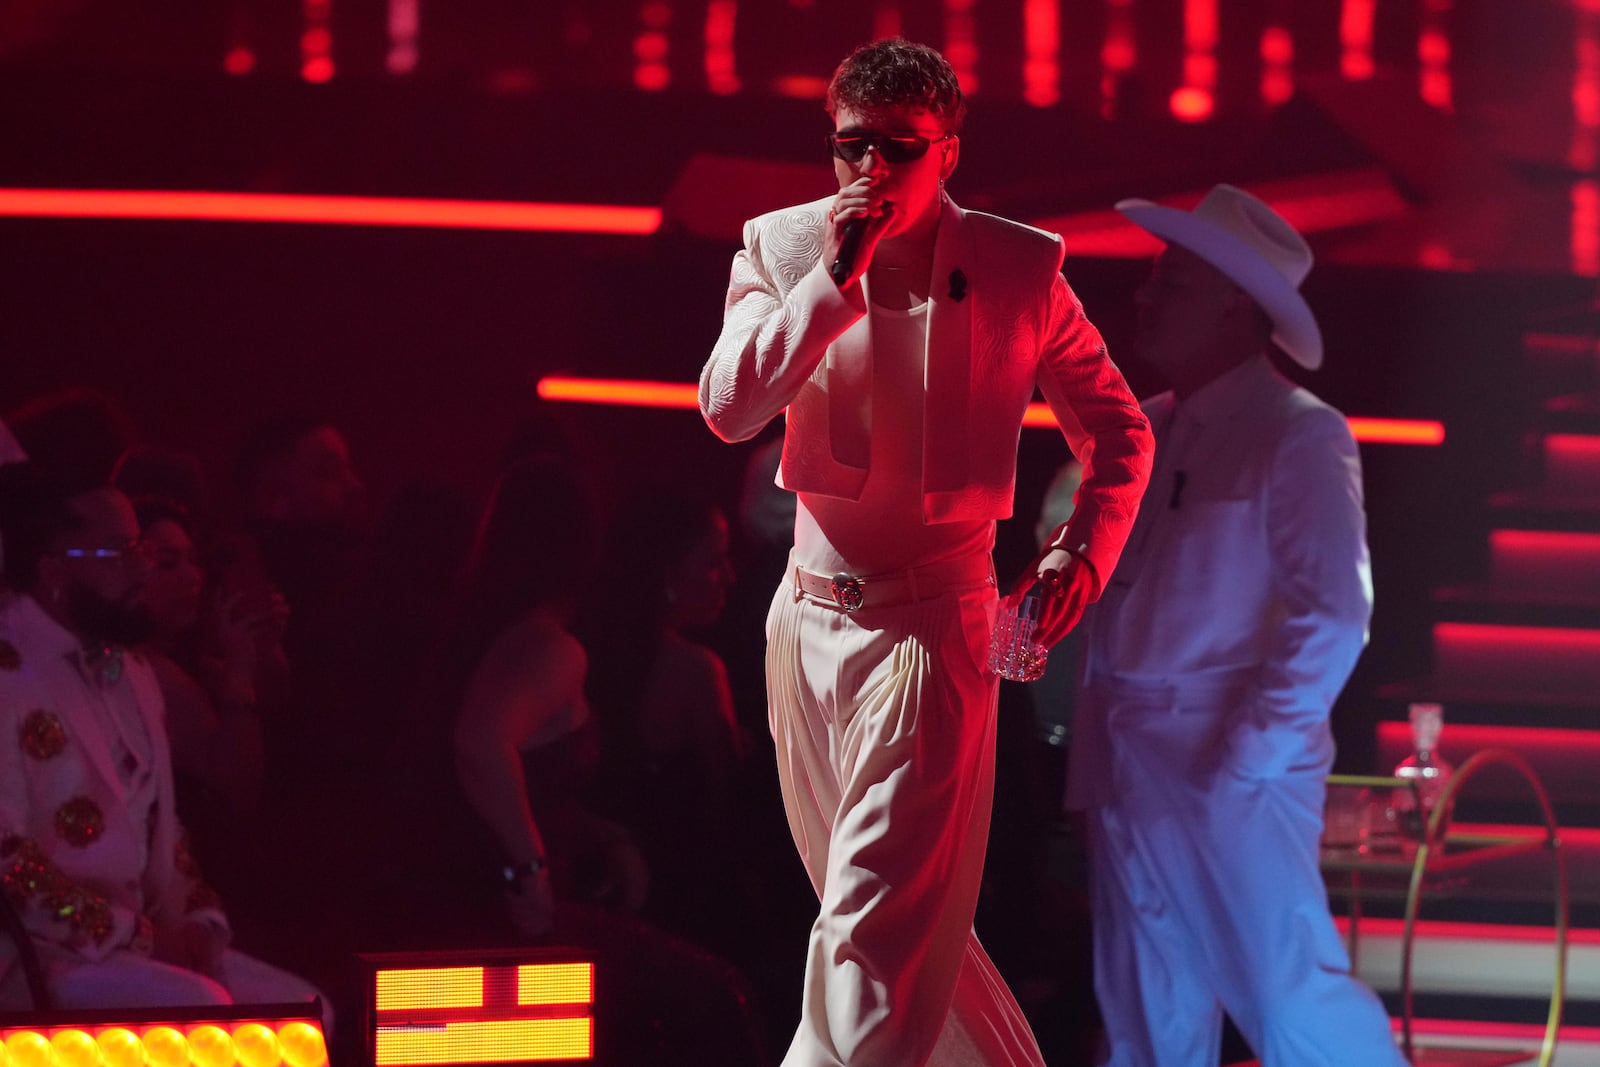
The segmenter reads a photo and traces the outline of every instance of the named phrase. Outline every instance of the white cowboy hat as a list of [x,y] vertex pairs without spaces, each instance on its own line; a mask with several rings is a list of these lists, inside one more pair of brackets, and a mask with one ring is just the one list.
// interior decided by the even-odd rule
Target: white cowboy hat
[[1320,367],[1323,357],[1322,339],[1315,318],[1297,289],[1312,266],[1313,254],[1304,239],[1272,208],[1251,194],[1228,184],[1217,184],[1190,213],[1139,198],[1119,201],[1114,207],[1129,220],[1162,240],[1178,245],[1200,256],[1248,293],[1269,316],[1275,327],[1272,340],[1299,365],[1311,371]]

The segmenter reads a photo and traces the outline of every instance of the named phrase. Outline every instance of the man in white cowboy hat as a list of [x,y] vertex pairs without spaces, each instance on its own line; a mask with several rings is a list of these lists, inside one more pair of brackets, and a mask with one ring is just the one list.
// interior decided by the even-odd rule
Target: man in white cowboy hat
[[1124,556],[1090,622],[1068,787],[1069,806],[1085,810],[1091,857],[1096,987],[1104,1018],[1108,1066],[1215,1067],[1224,1010],[1267,1067],[1403,1065],[1380,1001],[1353,976],[1329,912],[1317,861],[1325,779],[1334,755],[1328,714],[1367,640],[1371,587],[1358,452],[1344,416],[1275,371],[1268,353],[1274,345],[1308,371],[1322,364],[1320,329],[1297,288],[1313,262],[1307,243],[1264,202],[1230,185],[1217,185],[1191,213],[1133,199],[1116,206],[1131,221],[1168,243],[1138,296],[1137,354],[1172,387],[1143,404],[1158,438],[1155,467]]

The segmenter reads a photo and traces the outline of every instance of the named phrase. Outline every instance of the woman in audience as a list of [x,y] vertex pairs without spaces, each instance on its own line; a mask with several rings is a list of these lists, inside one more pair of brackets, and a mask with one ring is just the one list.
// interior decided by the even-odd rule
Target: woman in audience
[[443,667],[458,696],[452,740],[458,786],[472,810],[492,834],[499,855],[490,872],[501,880],[504,904],[515,929],[533,938],[550,932],[555,898],[586,900],[631,913],[642,907],[647,881],[642,859],[624,829],[590,809],[585,791],[600,754],[584,691],[588,656],[568,627],[588,577],[596,539],[588,502],[569,465],[550,457],[516,463],[499,479],[482,519],[465,573]]
[[196,825],[255,811],[265,771],[260,716],[262,703],[283,689],[287,668],[281,644],[287,609],[282,597],[270,592],[208,587],[188,513],[176,504],[149,498],[134,503],[152,566],[143,596],[155,626],[155,637],[144,647],[162,687],[175,774],[180,783],[180,803]]
[[[752,1065],[766,1061],[742,978],[730,965],[633,917],[644,903],[648,875],[639,850],[622,826],[596,813],[588,793],[601,742],[584,693],[589,658],[569,627],[580,598],[589,588],[596,538],[588,501],[571,464],[549,455],[515,462],[499,479],[482,518],[440,666],[443,693],[458,692],[450,742],[460,794],[492,838],[493,849],[480,859],[450,851],[449,880],[497,884],[511,929],[524,940],[554,940],[590,951],[596,958],[598,1026],[611,1037],[617,1063]],[[461,908],[459,888],[440,905]]]
[[[615,518],[608,559],[629,561],[610,573],[602,594],[592,602],[584,624],[594,664],[589,679],[608,754],[605,782],[610,804],[643,846],[653,877],[648,915],[674,930],[728,952],[740,946],[740,938],[729,936],[730,914],[743,911],[742,865],[727,862],[745,846],[738,798],[748,746],[738,726],[724,662],[715,651],[695,639],[695,634],[718,621],[732,585],[728,522],[712,498],[683,485],[658,484],[634,492]],[[638,549],[639,531],[649,530],[647,549]]]

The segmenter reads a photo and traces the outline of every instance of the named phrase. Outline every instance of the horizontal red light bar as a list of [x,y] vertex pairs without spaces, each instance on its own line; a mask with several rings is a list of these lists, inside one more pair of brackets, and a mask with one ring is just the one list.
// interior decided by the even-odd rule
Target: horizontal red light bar
[[698,409],[698,386],[691,384],[620,380],[546,377],[539,380],[536,389],[539,397],[550,400],[672,409]]
[[[539,380],[536,387],[539,397],[550,400],[675,409],[696,409],[698,405],[698,386],[691,384],[622,380],[547,377]],[[1350,418],[1351,429],[1357,440],[1372,443],[1439,445],[1445,440],[1442,423],[1386,419]],[[1023,421],[1025,427],[1054,427],[1059,424],[1046,404],[1036,403],[1028,405]]]
[[139,219],[263,222],[645,235],[654,233],[662,223],[660,208],[580,204],[165,191],[11,189],[0,189],[0,217]]
[[[1503,924],[1428,920],[1417,922],[1416,935],[1422,939],[1457,939],[1542,944],[1555,942],[1555,930],[1550,927]],[[1363,937],[1398,938],[1403,934],[1404,920],[1372,917],[1363,915],[1358,924]],[[1567,931],[1568,942],[1575,945],[1600,945],[1600,930],[1574,928]],[[1348,934],[1349,919],[1343,916],[1335,916],[1335,923],[1341,934]]]
[[1445,439],[1445,429],[1442,423],[1435,421],[1386,419],[1362,417],[1352,417],[1348,419],[1353,436],[1360,442],[1433,446],[1442,445]]

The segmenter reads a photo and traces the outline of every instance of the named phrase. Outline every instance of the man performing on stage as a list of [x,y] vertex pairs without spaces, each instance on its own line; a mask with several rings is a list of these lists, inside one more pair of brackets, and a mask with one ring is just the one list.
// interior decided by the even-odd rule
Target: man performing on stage
[[955,206],[943,189],[959,158],[963,96],[952,69],[937,52],[899,39],[858,48],[837,70],[827,93],[838,194],[754,219],[733,265],[722,332],[701,377],[700,406],[709,426],[726,441],[746,441],[788,408],[779,483],[798,495],[794,551],[767,618],[769,715],[790,827],[821,902],[809,946],[801,1019],[784,1067],[918,1067],[923,1064],[1039,1065],[1041,1055],[1020,1010],[971,932],[991,805],[997,679],[983,667],[997,596],[991,558],[996,520],[1011,513],[1020,420],[1037,384],[1087,469],[1077,508],[1021,583],[1046,585],[1041,635],[1047,645],[1066,634],[1112,573],[1145,483],[1152,447],[1148,424],[1060,271],[1063,251],[1059,237]]
[[1215,1067],[1225,1009],[1266,1067],[1402,1067],[1382,1006],[1356,979],[1330,916],[1318,860],[1325,778],[1334,755],[1327,717],[1364,644],[1372,600],[1359,456],[1344,416],[1275,372],[1268,354],[1274,344],[1307,370],[1321,365],[1323,341],[1298,287],[1313,261],[1305,241],[1268,204],[1232,186],[1219,185],[1190,213],[1135,200],[1116,205],[1130,220],[1168,243],[1139,296],[1138,354],[1173,387],[1145,404],[1158,439],[1156,466],[1124,560],[1088,626],[1084,683],[1076,709],[1068,800],[1088,811],[1096,982],[1109,1046],[1105,1067]]

